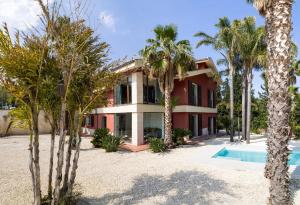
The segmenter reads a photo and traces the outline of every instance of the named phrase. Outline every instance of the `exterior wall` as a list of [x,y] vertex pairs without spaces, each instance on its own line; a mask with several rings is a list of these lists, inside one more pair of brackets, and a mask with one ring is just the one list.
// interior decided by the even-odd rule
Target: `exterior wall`
[[83,128],[83,133],[86,134],[93,134],[94,130],[98,128],[102,128],[102,117],[105,116],[106,116],[107,119],[106,126],[110,131],[113,135],[114,131],[114,114],[92,114],[94,117],[94,126],[85,125]]
[[176,128],[189,129],[189,114],[187,113],[173,113],[172,116],[173,128]]
[[[176,128],[189,129],[189,115],[190,113],[184,112],[186,113],[173,113],[172,117],[173,123],[173,128]],[[202,114],[202,134],[204,135],[208,135],[208,118],[211,117],[216,117],[217,114],[215,113],[192,113],[195,114]]]
[[216,90],[217,85],[215,81],[211,78],[206,75],[207,74],[201,74],[203,75],[194,76],[186,78],[182,81],[176,79],[174,83],[174,90],[172,93],[173,96],[177,96],[178,100],[178,105],[188,105],[188,81],[192,81],[191,82],[201,86],[202,93],[201,102],[202,107],[208,107],[208,100],[207,102],[208,94],[208,90]]
[[[8,116],[9,110],[0,110],[0,136],[5,134],[7,128],[9,124],[10,120]],[[45,117],[45,116],[44,112],[40,112],[39,119],[39,132],[42,134],[48,134],[51,132],[51,128]],[[27,129],[12,127],[11,127],[8,133],[8,135],[22,135],[29,134],[29,130]]]
[[[172,117],[173,123],[173,128],[180,128],[189,129],[189,113],[202,114],[202,131],[203,135],[208,135],[208,121],[209,117],[216,117],[217,108],[208,107],[208,90],[212,91],[216,91],[217,83],[210,77],[210,72],[214,72],[206,62],[201,62],[197,64],[198,71],[191,71],[189,74],[190,76],[181,81],[179,79],[175,79],[174,84],[174,89],[171,96],[177,96],[178,100],[178,105],[174,110]],[[113,133],[115,128],[114,125],[114,119],[115,113],[132,113],[132,144],[139,145],[143,143],[144,135],[144,113],[163,113],[164,111],[163,107],[159,105],[144,104],[144,100],[143,91],[144,87],[143,78],[143,72],[137,70],[122,73],[123,76],[127,76],[131,75],[131,102],[133,103],[116,105],[114,103],[114,89],[108,92],[108,105],[105,107],[100,107],[93,110],[91,114],[95,115],[94,120],[94,127],[87,127],[88,129],[93,130],[102,126],[102,116],[107,116],[107,128]],[[189,105],[189,97],[188,95],[189,81],[198,85],[201,86],[201,106],[197,106]]]
[[107,106],[110,107],[114,106],[114,90],[110,90],[109,92],[108,90],[107,97],[108,102]]

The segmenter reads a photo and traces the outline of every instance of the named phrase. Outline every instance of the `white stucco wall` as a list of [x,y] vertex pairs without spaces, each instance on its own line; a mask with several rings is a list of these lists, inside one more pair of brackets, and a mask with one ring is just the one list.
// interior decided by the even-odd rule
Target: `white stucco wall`
[[[8,116],[9,110],[0,110],[0,136],[2,136],[4,135],[9,124],[10,120]],[[51,129],[51,128],[45,117],[45,116],[44,112],[41,112],[39,116],[39,130],[41,134],[46,134],[50,133]],[[8,133],[8,135],[18,135],[29,134],[29,130],[20,128],[11,127]]]

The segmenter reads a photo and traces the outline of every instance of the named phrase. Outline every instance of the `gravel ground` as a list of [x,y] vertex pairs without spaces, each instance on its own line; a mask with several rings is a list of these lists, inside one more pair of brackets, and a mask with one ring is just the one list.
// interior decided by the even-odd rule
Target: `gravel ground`
[[[82,140],[82,147],[77,175],[77,181],[83,194],[82,204],[138,204],[149,205],[160,204],[175,205],[179,204],[188,205],[222,204],[239,205],[258,205],[265,204],[268,193],[268,182],[264,179],[262,169],[248,169],[243,163],[237,164],[232,169],[213,163],[209,163],[211,159],[206,153],[216,152],[222,145],[209,144],[205,146],[199,146],[180,148],[164,154],[154,154],[148,151],[133,153],[122,151],[115,153],[106,153],[102,150],[91,148],[89,137]],[[30,175],[28,168],[28,136],[13,136],[6,138],[0,138],[0,205],[27,205],[31,203],[32,197]],[[46,189],[50,139],[49,135],[43,135],[40,140],[41,158],[40,162],[41,166],[43,193],[46,194]],[[300,186],[296,183],[294,198],[295,204],[300,204]]]

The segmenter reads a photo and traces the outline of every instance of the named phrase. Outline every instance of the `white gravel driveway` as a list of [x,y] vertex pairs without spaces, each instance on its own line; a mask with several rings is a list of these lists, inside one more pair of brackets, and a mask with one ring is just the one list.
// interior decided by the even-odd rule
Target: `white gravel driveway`
[[[207,204],[254,205],[265,204],[268,193],[268,183],[263,176],[263,164],[255,165],[251,163],[237,162],[229,160],[212,159],[211,156],[224,146],[223,141],[212,141],[203,146],[179,148],[164,154],[154,154],[148,151],[133,153],[126,152],[106,153],[102,150],[92,148],[89,137],[83,140],[77,177],[77,181],[80,185],[83,196],[82,204],[91,204],[95,205],[106,204],[115,204],[172,205],[203,205]],[[28,168],[28,136],[13,136],[6,138],[0,138],[0,205],[27,205],[31,203],[32,194],[30,176]],[[41,165],[43,194],[46,193],[47,176],[50,139],[49,135],[43,135],[40,140],[41,154]],[[295,204],[300,204],[300,186],[295,184],[294,189]]]

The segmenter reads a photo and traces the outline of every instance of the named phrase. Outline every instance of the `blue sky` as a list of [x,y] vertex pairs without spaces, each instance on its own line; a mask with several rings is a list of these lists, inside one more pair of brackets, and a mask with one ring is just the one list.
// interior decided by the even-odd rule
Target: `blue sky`
[[[197,40],[193,35],[200,30],[212,35],[216,33],[215,25],[219,18],[226,16],[232,19],[241,19],[247,16],[255,16],[257,20],[258,25],[262,25],[264,22],[263,18],[259,16],[256,10],[244,0],[86,0],[87,3],[86,16],[90,25],[95,28],[100,37],[111,45],[110,56],[113,60],[126,56],[131,57],[138,54],[138,51],[145,46],[145,40],[153,36],[153,28],[159,24],[168,24],[172,23],[178,25],[179,39],[188,39],[193,46],[195,58],[212,57],[215,61],[222,57],[215,51],[210,47],[203,47],[195,49]],[[0,22],[7,22],[10,27],[26,31],[30,25],[37,25],[39,21],[38,15],[41,11],[35,1],[31,0],[0,0]],[[294,25],[293,38],[297,45],[300,45],[300,18],[293,13],[293,21]],[[259,72],[255,72],[254,75],[253,87],[256,93],[259,91],[262,82]],[[299,1],[295,0],[293,11],[300,11],[300,6]],[[62,0],[66,4],[71,0]],[[223,68],[219,66],[219,71]],[[299,81],[296,85],[300,86]],[[55,0],[47,0],[52,2]],[[70,1],[75,3],[75,0]]]
[[[126,56],[130,57],[137,54],[140,49],[145,45],[145,39],[153,36],[152,30],[156,25],[173,23],[178,26],[179,35],[179,39],[189,39],[194,49],[194,54],[196,58],[211,57],[215,60],[222,57],[210,47],[203,47],[196,49],[195,47],[197,40],[193,35],[198,31],[204,31],[212,35],[216,32],[214,25],[218,22],[218,18],[226,16],[232,20],[244,18],[246,16],[255,16],[259,25],[262,25],[264,22],[263,18],[259,16],[256,10],[244,0],[154,0],[128,0],[124,1],[120,0],[94,0],[89,2],[92,9],[92,13],[98,14],[104,11],[111,19],[114,24],[106,25],[102,20],[102,26],[97,29],[103,39],[111,45],[111,57],[114,59]],[[300,35],[296,36],[297,33],[300,34],[300,19],[293,15],[294,26],[293,37],[297,44],[300,45]],[[253,87],[256,93],[260,88],[262,81],[260,76],[260,72],[255,72],[254,75]],[[294,10],[300,10],[300,4],[296,1],[294,6]],[[100,20],[106,19],[102,14]]]

